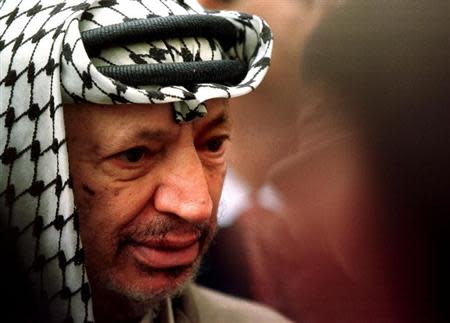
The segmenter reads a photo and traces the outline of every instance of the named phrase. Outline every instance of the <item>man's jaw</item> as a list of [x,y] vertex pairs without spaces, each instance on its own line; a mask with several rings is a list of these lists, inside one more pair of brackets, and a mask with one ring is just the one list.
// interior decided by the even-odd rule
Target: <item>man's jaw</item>
[[[135,317],[141,317],[153,309],[158,308],[162,301],[180,294],[187,284],[193,281],[200,265],[201,259],[215,233],[216,225],[209,225],[179,226],[170,222],[166,225],[150,224],[139,231],[134,228],[129,228],[119,239],[114,259],[109,268],[114,268],[95,277],[88,276],[93,290],[94,312],[96,298],[100,303],[105,299],[113,298],[118,306],[107,304],[104,310],[131,314]],[[96,287],[102,290],[96,297]]]
[[[165,280],[171,281],[160,288],[149,291],[147,287],[142,285],[137,281],[124,284],[118,280],[114,273],[109,273],[103,277],[99,277],[93,285],[93,294],[94,314],[97,322],[97,317],[102,318],[98,322],[109,322],[113,321],[128,322],[140,321],[141,318],[150,313],[154,316],[157,315],[163,302],[168,298],[176,297],[181,294],[185,287],[193,281],[200,265],[201,257],[199,257],[191,266],[178,267],[156,271],[149,271],[148,267],[139,268],[149,279],[157,279],[163,276]],[[96,295],[94,286],[98,287],[99,283],[102,287],[102,292]]]
[[117,281],[113,275],[104,279],[104,287],[111,292],[126,300],[131,304],[137,305],[141,304],[146,307],[161,303],[164,299],[173,297],[179,295],[187,285],[194,281],[201,261],[200,257],[192,265],[155,271],[156,270],[149,270],[148,267],[142,267],[138,269],[148,276],[149,281],[153,279],[155,280],[159,280],[163,277],[165,284],[153,289],[149,291],[144,284],[137,282],[131,283],[124,285]]
[[114,270],[107,273],[100,279],[108,290],[122,296],[132,303],[150,304],[158,303],[167,298],[179,294],[187,284],[193,280],[200,266],[202,256],[206,251],[211,240],[214,232],[206,229],[201,232],[191,231],[185,234],[175,231],[156,236],[152,235],[136,235],[134,239],[127,239],[121,246],[117,256],[121,264]]

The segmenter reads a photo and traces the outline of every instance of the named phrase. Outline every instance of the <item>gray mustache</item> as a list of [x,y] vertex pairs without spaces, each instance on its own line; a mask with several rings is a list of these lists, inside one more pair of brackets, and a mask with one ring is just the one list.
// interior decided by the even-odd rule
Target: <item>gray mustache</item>
[[167,218],[165,219],[156,219],[144,225],[130,227],[125,233],[122,240],[123,242],[138,241],[142,241],[151,237],[158,238],[163,238],[171,232],[176,232],[182,234],[194,234],[198,235],[200,239],[203,237],[208,235],[209,231],[209,227],[208,223],[189,223],[180,219]]

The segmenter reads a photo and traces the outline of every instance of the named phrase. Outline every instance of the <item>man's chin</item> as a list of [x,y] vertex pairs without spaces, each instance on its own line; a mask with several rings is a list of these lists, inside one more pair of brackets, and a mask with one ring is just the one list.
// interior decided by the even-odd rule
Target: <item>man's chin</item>
[[190,283],[194,278],[197,272],[199,265],[199,259],[195,263],[188,266],[181,266],[163,269],[156,269],[143,266],[137,265],[134,275],[110,275],[107,280],[105,287],[112,292],[136,306],[142,305],[145,306],[150,306],[161,303],[165,298],[175,296],[183,291],[186,285]]
[[[120,249],[120,261],[115,269],[109,272],[107,285],[107,289],[122,297],[136,303],[151,303],[160,302],[165,298],[174,296],[180,293],[188,283],[192,281],[197,273],[201,260],[209,245],[212,235],[203,233],[202,238],[192,237],[188,234],[185,234],[186,246],[181,244],[180,239],[170,239],[166,237],[166,241],[169,245],[162,249],[158,244],[159,240],[147,238],[144,242],[134,244],[129,242]],[[197,239],[191,243],[190,239]]]

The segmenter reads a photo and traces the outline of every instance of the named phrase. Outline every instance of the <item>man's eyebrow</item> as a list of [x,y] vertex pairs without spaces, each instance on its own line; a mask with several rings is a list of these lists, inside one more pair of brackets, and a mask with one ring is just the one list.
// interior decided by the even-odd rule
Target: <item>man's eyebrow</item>
[[121,147],[125,145],[132,145],[138,142],[158,141],[162,141],[170,136],[169,132],[163,129],[138,129],[133,132],[125,131],[121,133],[117,134],[117,140],[113,140],[110,142],[110,146],[117,146],[117,148]]
[[146,140],[160,140],[167,137],[169,134],[168,132],[162,129],[152,130],[146,129],[142,129],[133,136],[135,139]]
[[139,144],[143,142],[157,142],[166,140],[171,136],[170,132],[163,129],[139,129],[132,133],[125,131],[121,133],[117,133],[107,144],[96,144],[93,149],[96,154],[100,156],[104,156],[109,154],[113,151],[123,150],[129,147]]
[[228,114],[223,111],[217,116],[201,128],[201,133],[207,132],[208,131],[221,125],[226,124],[230,122],[230,118]]

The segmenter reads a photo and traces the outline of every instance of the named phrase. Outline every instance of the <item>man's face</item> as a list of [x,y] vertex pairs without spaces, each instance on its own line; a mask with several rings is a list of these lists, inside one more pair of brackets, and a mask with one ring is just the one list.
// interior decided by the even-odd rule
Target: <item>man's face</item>
[[216,212],[226,169],[225,153],[230,133],[230,124],[225,100],[207,101],[208,115],[191,123],[180,124],[174,123],[172,107],[168,104],[154,105],[124,105],[104,106],[89,104],[64,106],[70,165],[76,204],[78,208],[81,238],[85,251],[88,276],[94,293],[102,294],[112,292],[132,300],[151,301],[172,293],[190,278],[215,231],[216,223]]

